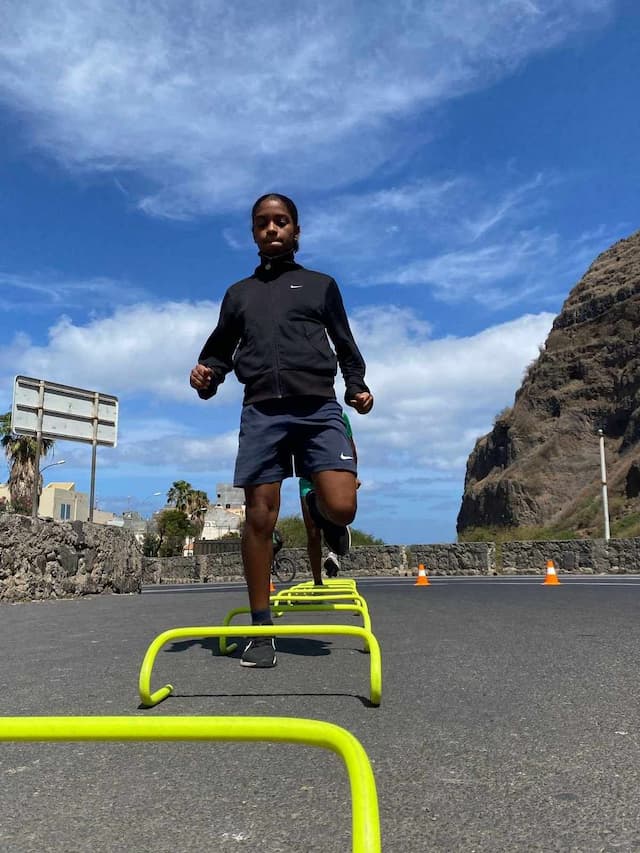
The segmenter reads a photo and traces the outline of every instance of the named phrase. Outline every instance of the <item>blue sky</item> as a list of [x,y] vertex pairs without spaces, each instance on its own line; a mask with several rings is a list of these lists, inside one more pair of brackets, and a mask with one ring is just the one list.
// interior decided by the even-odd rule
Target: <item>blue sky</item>
[[[357,526],[397,543],[453,541],[469,451],[513,396],[568,293],[598,252],[637,229],[640,133],[636,83],[640,76],[640,8],[613,0],[473,0],[283,3],[153,0],[108,4],[102,0],[4,0],[0,54],[0,408],[10,409],[13,375],[21,373],[119,396],[119,447],[98,451],[98,507],[118,512],[130,507],[148,514],[163,502],[152,494],[183,478],[210,493],[232,477],[242,390],[231,376],[214,400],[203,403],[188,386],[188,373],[213,325],[226,287],[252,270],[257,260],[249,231],[249,210],[256,195],[275,189],[292,195],[301,211],[301,264],[332,274],[339,281],[377,403],[370,416],[352,418],[363,480]],[[66,463],[45,473],[89,491],[90,447],[60,442],[55,455]],[[283,512],[297,511],[297,493],[291,480],[284,488]]]

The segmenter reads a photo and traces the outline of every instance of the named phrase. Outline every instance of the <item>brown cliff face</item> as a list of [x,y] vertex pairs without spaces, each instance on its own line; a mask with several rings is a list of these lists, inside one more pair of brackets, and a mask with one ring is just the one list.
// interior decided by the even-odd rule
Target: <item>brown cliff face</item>
[[539,357],[527,370],[513,407],[498,415],[492,432],[478,440],[468,460],[463,498],[457,524],[459,534],[471,527],[504,526],[548,526],[559,522],[580,496],[599,483],[599,459],[598,428],[605,432],[609,480],[629,496],[628,476],[633,481],[640,456],[640,231],[603,252],[571,292],[554,324]]

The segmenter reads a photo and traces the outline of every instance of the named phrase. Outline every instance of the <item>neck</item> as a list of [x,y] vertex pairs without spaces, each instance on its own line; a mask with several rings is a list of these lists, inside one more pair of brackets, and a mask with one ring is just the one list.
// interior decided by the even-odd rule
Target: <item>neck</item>
[[262,266],[268,267],[285,262],[294,263],[294,253],[292,250],[288,250],[279,254],[273,255],[268,255],[261,252],[258,253],[260,257]]

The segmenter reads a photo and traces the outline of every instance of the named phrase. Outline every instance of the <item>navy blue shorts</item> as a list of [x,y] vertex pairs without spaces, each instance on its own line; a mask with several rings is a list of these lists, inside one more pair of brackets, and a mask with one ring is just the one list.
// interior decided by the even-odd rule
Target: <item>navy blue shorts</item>
[[239,447],[234,476],[234,486],[241,487],[281,481],[294,475],[295,460],[295,475],[309,479],[313,473],[325,470],[342,470],[357,473],[352,442],[347,435],[340,404],[335,400],[308,397],[271,400],[243,406],[239,438]]

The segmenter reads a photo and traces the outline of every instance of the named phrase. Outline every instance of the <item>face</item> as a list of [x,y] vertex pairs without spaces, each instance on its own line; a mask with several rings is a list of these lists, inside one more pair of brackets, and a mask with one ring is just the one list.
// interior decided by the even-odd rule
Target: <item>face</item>
[[299,226],[295,225],[286,206],[281,200],[275,198],[263,200],[254,214],[252,231],[254,240],[262,254],[269,256],[274,256],[293,251],[295,242],[300,232]]

